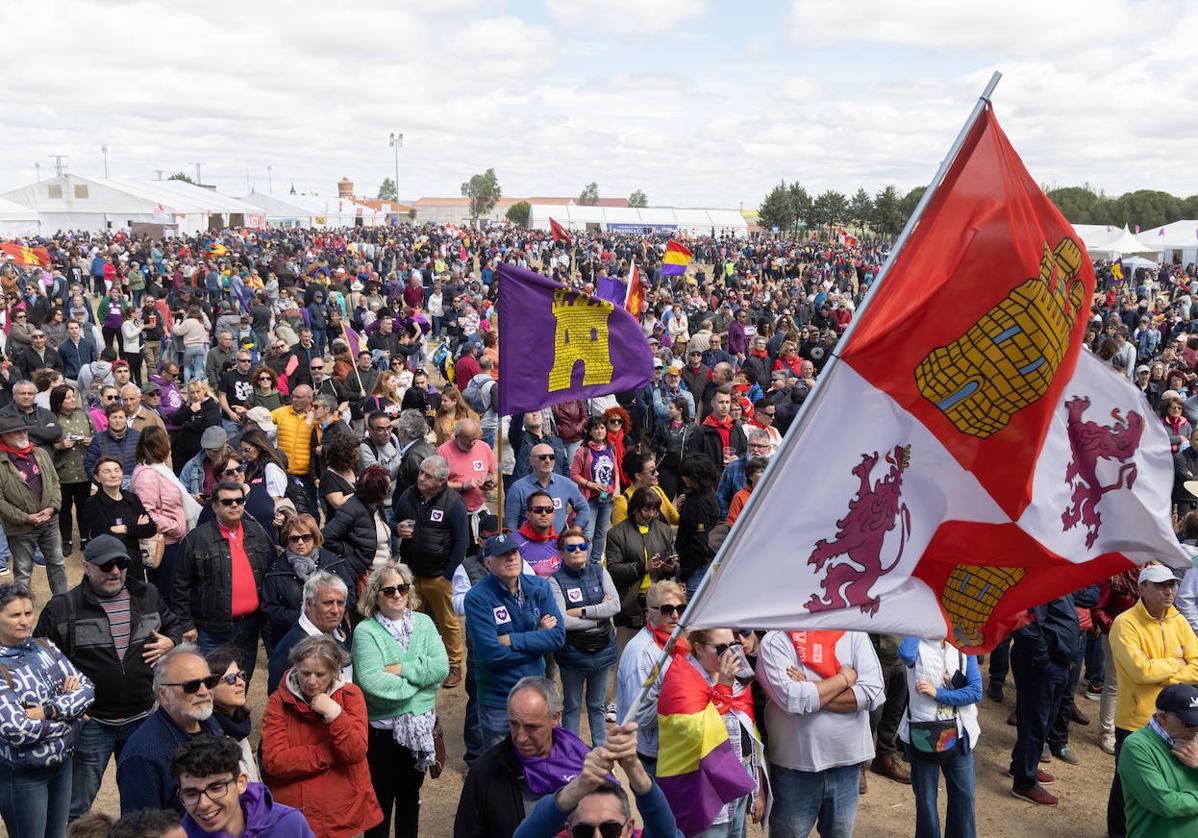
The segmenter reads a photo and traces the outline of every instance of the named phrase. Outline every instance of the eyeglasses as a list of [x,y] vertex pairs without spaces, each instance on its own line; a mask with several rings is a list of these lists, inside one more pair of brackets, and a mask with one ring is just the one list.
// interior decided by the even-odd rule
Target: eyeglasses
[[115,557],[103,563],[91,562],[97,569],[106,574],[111,573],[114,567],[124,571],[130,566],[130,560],[126,557]]
[[552,514],[554,511],[554,507],[550,505],[551,506],[534,506],[529,508],[530,512],[541,514]]
[[245,364],[251,363],[251,359],[249,358],[238,358],[236,362],[240,364],[243,363],[247,363]]
[[202,685],[207,689],[211,690],[215,688],[221,679],[221,676],[215,675],[210,675],[203,678],[194,679],[183,682],[167,682],[162,684],[162,686],[171,686],[180,687],[184,693],[189,695],[197,693]]
[[[179,789],[178,796],[181,802],[186,806],[195,806],[199,802],[201,795],[207,796],[212,802],[226,798],[229,787],[236,781],[232,779],[227,780],[214,782],[201,789]],[[614,832],[613,836],[619,834]]]
[[597,833],[601,838],[619,838],[628,822],[611,820],[595,824],[578,823],[570,827],[569,832],[571,838],[595,838]]
[[534,455],[536,459],[543,461],[553,461],[556,459],[556,455],[552,453],[548,454],[544,454]]
[[271,383],[272,381],[269,376],[260,376],[257,380],[258,383]]
[[721,643],[719,644],[701,643],[711,648],[715,652],[717,657],[722,657],[730,649],[734,648],[739,649],[743,648],[742,644],[738,642],[734,642],[730,644]]
[[309,369],[315,371],[319,370],[323,370],[325,366],[321,365],[311,365]]
[[297,533],[290,535],[287,539],[289,543],[294,543],[305,542],[314,540],[314,536],[310,533]]
[[607,424],[616,425],[623,425],[623,420],[616,418],[611,418],[607,420]]
[[410,584],[404,583],[402,584],[382,587],[379,593],[388,598],[393,598],[405,595],[410,591]]
[[40,334],[33,334],[31,337],[34,339],[43,339],[46,337],[45,334],[38,333]]
[[772,417],[776,416],[776,411],[762,411],[763,415],[770,417]]
[[589,543],[585,541],[574,544],[565,544],[561,549],[568,553],[585,552],[589,547]]
[[232,686],[239,680],[246,682],[248,678],[247,673],[243,670],[239,670],[238,672],[226,674],[220,677],[220,681],[228,685]]
[[753,629],[741,629],[737,630],[737,634],[741,637],[746,639],[753,635]]
[[233,476],[240,473],[243,473],[245,469],[243,464],[235,467],[226,468],[222,473],[223,476]]
[[222,506],[227,507],[240,506],[245,504],[245,498],[221,498],[216,501]]
[[664,617],[669,617],[675,614],[681,616],[685,610],[685,606],[677,605],[670,605],[653,606],[649,607],[657,611]]
[[106,395],[102,397],[104,402],[113,402],[117,401],[119,397],[116,395]]

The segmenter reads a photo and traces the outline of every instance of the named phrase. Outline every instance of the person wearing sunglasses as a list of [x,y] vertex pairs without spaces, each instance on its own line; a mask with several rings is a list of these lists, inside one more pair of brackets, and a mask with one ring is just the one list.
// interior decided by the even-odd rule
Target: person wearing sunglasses
[[[560,670],[564,702],[563,727],[579,735],[580,711],[585,701],[592,746],[601,746],[605,737],[605,700],[609,675],[616,659],[616,634],[611,619],[620,611],[620,598],[608,570],[599,564],[588,561],[588,544],[581,529],[573,526],[555,540],[561,557],[561,568],[550,575],[549,580],[556,605],[565,618],[566,645],[554,655]],[[530,521],[536,511],[530,509]]]
[[625,452],[621,465],[622,472],[630,477],[631,481],[620,495],[615,498],[612,506],[611,527],[615,527],[628,518],[630,513],[629,504],[633,495],[638,489],[646,487],[652,489],[660,500],[660,513],[666,524],[676,526],[679,520],[679,512],[660,485],[657,457],[653,452],[644,452],[634,449]]
[[366,832],[366,838],[391,838],[391,821],[395,821],[394,835],[415,838],[419,830],[420,792],[426,772],[439,777],[445,759],[443,742],[439,742],[434,728],[437,722],[436,699],[438,688],[449,673],[449,659],[433,619],[419,610],[421,602],[413,586],[413,573],[406,565],[389,562],[374,570],[367,579],[358,610],[366,618],[355,628],[352,651],[354,680],[362,688],[371,720],[367,754],[372,785],[383,812],[383,822]]
[[0,679],[0,805],[0,815],[10,837],[17,838],[64,838],[66,831],[75,741],[82,719],[95,698],[93,684],[63,654],[56,645],[43,639],[34,640],[34,598],[26,583],[0,584],[0,656],[3,660],[6,676]]
[[552,498],[547,492],[536,490],[526,497],[526,520],[513,535],[519,547],[521,556],[533,569],[537,576],[548,579],[562,566],[562,559],[558,544],[558,534],[554,528],[555,506]]
[[[588,753],[577,776],[555,794],[541,799],[514,833],[514,838],[549,838],[564,834],[572,838],[683,838],[662,791],[644,769],[637,757],[636,724],[615,726],[605,743]],[[617,764],[623,769],[636,802],[636,808],[644,822],[644,828],[637,831],[627,790],[610,779]]]
[[569,513],[574,512],[576,525],[585,529],[589,524],[591,517],[590,508],[578,484],[565,474],[564,451],[547,441],[534,444],[528,451],[528,461],[531,471],[513,482],[506,494],[503,516],[504,526],[512,531],[518,529],[526,518],[528,497],[533,492],[547,492],[554,505],[553,528],[559,532],[565,529]]
[[239,763],[240,770],[251,782],[261,782],[256,750],[250,741],[252,722],[248,700],[248,691],[245,673],[240,664],[237,650],[227,646],[218,648],[204,655],[210,671],[220,679],[212,691],[214,708],[213,715],[225,735],[238,743],[242,754]]
[[[178,796],[184,810],[183,828],[188,836],[254,836],[258,838],[316,838],[303,813],[296,809],[273,800],[266,787],[247,773],[235,742],[228,737],[197,736],[181,745],[170,762],[170,770],[178,785]],[[151,834],[138,831],[139,836]]]
[[227,643],[235,643],[248,676],[252,678],[256,662],[261,615],[260,608],[261,587],[266,572],[275,559],[273,540],[258,522],[245,515],[246,494],[244,484],[222,480],[214,486],[212,505],[216,519],[198,525],[186,538],[172,580],[172,600],[187,626],[189,637],[194,637],[203,653]]
[[220,725],[213,717],[213,693],[221,676],[212,674],[206,661],[193,644],[181,643],[163,655],[156,664],[153,677],[154,694],[158,705],[128,738],[117,759],[117,779],[122,815],[140,809],[171,809],[182,815],[185,810],[178,796],[178,782],[169,770],[172,755],[179,745],[198,734],[222,735]]
[[[661,652],[685,609],[686,593],[683,587],[671,579],[663,579],[651,584],[646,593],[645,623],[642,629],[629,639],[619,657],[616,682],[616,706],[618,719],[625,719],[640,693],[642,686],[657,665]],[[650,775],[656,774],[658,748],[657,699],[663,680],[671,665],[672,657],[663,664],[645,701],[638,706],[635,720],[638,726],[637,749],[639,761]],[[680,638],[675,647],[676,652],[688,649],[685,638]]]

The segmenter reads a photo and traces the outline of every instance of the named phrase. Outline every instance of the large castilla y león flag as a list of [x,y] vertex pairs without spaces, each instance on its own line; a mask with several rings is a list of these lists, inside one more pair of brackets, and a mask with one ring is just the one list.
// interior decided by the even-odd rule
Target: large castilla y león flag
[[1024,168],[987,103],[927,208],[817,390],[728,539],[708,595],[693,603],[687,627],[832,628],[943,637],[972,652],[990,648],[1031,607],[1148,560],[1189,566],[1170,526],[1172,466],[1168,437],[1139,391],[1081,345],[1094,291],[1093,269],[1079,237]]
[[652,376],[652,356],[650,346],[636,319],[623,308],[605,300],[566,287],[546,277],[503,262],[499,269],[499,336],[502,367],[499,382],[499,408],[505,414],[536,410],[551,404],[636,389],[646,384]]

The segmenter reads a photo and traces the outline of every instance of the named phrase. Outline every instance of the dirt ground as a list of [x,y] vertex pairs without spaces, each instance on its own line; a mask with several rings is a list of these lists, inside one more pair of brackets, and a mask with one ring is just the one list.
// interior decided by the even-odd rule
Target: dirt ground
[[[1074,767],[1056,760],[1043,767],[1058,778],[1049,790],[1061,800],[1057,807],[1039,808],[1009,796],[1011,781],[1004,776],[1015,737],[1015,729],[1006,725],[1007,714],[1013,709],[1013,687],[1008,682],[1007,701],[1002,706],[986,699],[981,709],[981,739],[976,757],[978,835],[984,838],[1088,838],[1105,835],[1105,809],[1114,761],[1097,747],[1097,703],[1078,697],[1079,708],[1093,720],[1089,727],[1071,727],[1071,743],[1083,762]],[[463,688],[441,691],[437,705],[445,728],[448,753],[448,768],[438,780],[425,781],[421,814],[421,833],[430,836],[450,836],[464,775],[461,729],[466,697]],[[912,836],[914,829],[914,808],[911,788],[870,773],[868,792],[861,798],[854,834],[867,837]],[[114,764],[110,765],[94,808],[115,815],[119,813]],[[266,660],[260,656],[257,675],[250,690],[255,719],[260,719],[265,702]],[[77,551],[67,560],[69,582],[76,585],[82,577],[81,554]],[[40,603],[49,595],[44,570],[35,570],[34,587]],[[944,797],[942,784],[940,800],[943,825]],[[766,834],[753,826],[749,835]]]

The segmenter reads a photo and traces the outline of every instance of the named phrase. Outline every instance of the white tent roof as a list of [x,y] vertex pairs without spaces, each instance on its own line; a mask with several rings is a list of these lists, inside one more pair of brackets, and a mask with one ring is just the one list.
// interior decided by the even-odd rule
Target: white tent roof
[[633,208],[629,207],[604,207],[598,206],[533,204],[530,209],[530,225],[537,229],[547,229],[550,215],[565,226],[580,228],[587,224],[606,225],[639,225],[661,227],[676,227],[683,230],[746,229],[748,225],[741,213],[735,210],[688,208],[656,207]]
[[1198,218],[1188,220],[1181,220],[1155,228],[1140,232],[1139,237],[1142,241],[1151,242],[1154,248],[1158,251],[1165,249],[1193,249],[1198,247]]
[[1085,225],[1084,230],[1074,227],[1081,234],[1088,252],[1107,254],[1114,256],[1125,254],[1159,254],[1163,248],[1154,247],[1132,234],[1126,226],[1122,228],[1108,228],[1104,225]]
[[1156,261],[1136,256],[1122,259],[1122,263],[1126,274],[1139,268],[1156,269],[1160,267]]
[[31,221],[36,223],[38,219],[38,213],[33,209],[13,201],[0,198],[0,221]]
[[[260,210],[235,198],[184,181],[172,180],[106,179],[67,174],[37,182],[5,193],[5,197],[24,205],[46,212],[61,212],[116,213],[153,211],[160,205],[166,213],[235,213],[261,215]],[[61,197],[50,197],[51,187],[58,187]],[[83,187],[85,191],[80,191],[75,187]]]

